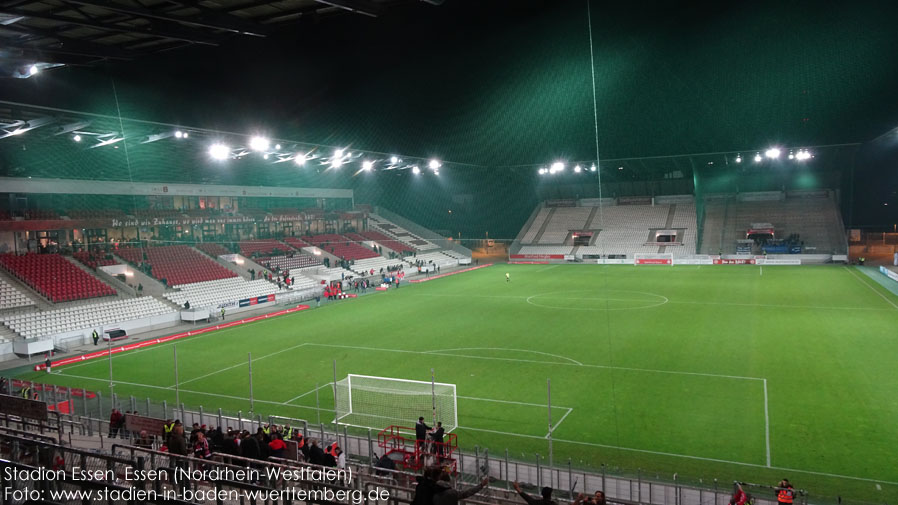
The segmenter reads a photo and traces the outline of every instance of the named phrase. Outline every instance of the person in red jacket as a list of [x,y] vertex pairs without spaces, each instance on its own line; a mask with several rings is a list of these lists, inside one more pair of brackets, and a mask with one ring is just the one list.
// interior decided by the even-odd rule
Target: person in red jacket
[[730,505],[744,505],[748,500],[748,495],[744,491],[741,486],[740,482],[734,482],[734,491],[733,496],[730,501]]

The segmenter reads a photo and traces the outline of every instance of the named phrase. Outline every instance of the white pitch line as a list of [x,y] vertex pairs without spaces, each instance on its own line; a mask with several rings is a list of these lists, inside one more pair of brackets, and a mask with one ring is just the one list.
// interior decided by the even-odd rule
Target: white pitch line
[[567,411],[558,421],[547,434],[545,437],[547,440],[551,435],[571,412],[573,411],[573,408],[568,408]]
[[[178,386],[198,380],[241,366],[247,365],[247,362],[243,362],[215,371],[194,378],[179,382]],[[265,355],[252,359],[252,363],[290,350],[292,350],[303,346],[307,343],[303,343],[290,347]],[[171,388],[176,387],[173,384]]]
[[[749,307],[789,309],[828,310],[865,310],[872,311],[891,310],[891,309],[872,307],[830,306],[795,305],[733,302],[701,301],[679,300],[669,300],[665,304],[715,305],[722,306]],[[538,295],[526,296],[504,295],[478,295],[456,294],[419,293],[415,296],[446,297],[481,298],[491,298],[528,299]],[[603,301],[621,301],[642,302],[647,300],[641,299],[583,298],[569,298],[559,297],[560,300],[568,299],[577,301],[587,299]],[[898,304],[894,306],[898,309]],[[883,296],[880,292],[876,293]],[[562,307],[552,307],[555,308],[564,308]],[[640,307],[643,308],[652,308],[650,307]]]
[[[654,451],[601,444],[561,439],[552,439],[556,442],[568,443],[576,445],[592,446],[625,451],[644,453],[680,458],[691,459],[760,468],[769,468],[778,470],[854,480],[898,486],[898,482],[850,476],[782,467],[777,467],[712,458]],[[485,429],[458,426],[459,429],[484,432],[533,439],[543,440],[544,436],[522,434]],[[186,390],[181,390],[186,393],[248,401],[250,400],[246,398],[205,392]],[[315,407],[309,407],[278,402],[254,399],[254,401],[259,403],[315,410]],[[156,389],[171,390],[166,387],[120,381],[116,383]],[[60,372],[63,376],[103,382],[108,382],[108,379],[73,375]]]
[[566,360],[578,365],[583,365],[581,362],[564,356],[538,351],[522,349],[506,348],[493,348],[471,347],[465,348],[442,349],[431,351],[426,351],[425,354],[442,353],[446,353],[455,351],[472,350],[487,350],[510,351],[539,354]]
[[[197,391],[184,389],[180,389],[180,392],[214,397],[238,400],[250,402],[249,398],[235,396],[201,391]],[[170,391],[173,390],[169,387],[113,380],[114,384],[120,384],[146,388]],[[284,402],[280,402],[256,399],[253,399],[254,402],[259,403],[298,408],[310,409],[315,410],[315,407],[311,407],[300,405],[294,405]],[[104,382],[109,382],[109,378],[99,378],[67,374],[60,372],[60,375],[67,377]]]
[[891,300],[883,294],[875,289],[875,288],[865,281],[859,276],[849,267],[842,267],[847,269],[849,273],[874,292],[881,297],[893,307],[898,311],[898,306]]
[[[518,405],[531,406],[543,408],[546,407],[546,404],[540,404],[506,400],[502,400],[483,398],[472,397],[462,396],[457,396],[457,398],[463,399],[493,402],[512,404]],[[567,409],[571,409],[563,406],[553,406],[552,408]]]
[[[113,358],[132,356],[147,351],[156,350],[179,343],[183,339],[176,339],[176,340],[131,351],[125,351],[117,355],[113,354]],[[233,329],[244,328],[248,325],[257,322],[264,321],[262,320],[252,321],[252,322],[213,331],[206,332],[196,335],[191,335],[185,338],[190,340],[199,339],[207,336],[218,335],[222,333]],[[66,370],[69,370],[83,366],[95,364],[99,362],[98,360],[91,360],[80,363],[69,365],[61,365],[60,368],[64,366]],[[156,339],[148,338],[140,342],[152,341]]]
[[299,395],[285,402],[287,404],[289,404],[296,400],[315,392],[322,388],[331,387],[334,382],[328,382],[317,387],[305,393]]
[[589,368],[658,373],[678,375],[699,376],[744,380],[751,380],[762,381],[764,378],[705,373],[649,369],[588,364],[577,364],[562,362],[552,362],[522,359],[441,353],[432,351],[418,351],[360,346],[352,346],[335,344],[309,343],[305,345],[314,346],[341,348],[374,351],[402,353],[476,359],[540,364],[545,365],[570,366],[580,366]]
[[[796,469],[784,467],[776,467],[759,464],[726,460],[722,459],[678,454],[602,444],[569,440],[553,438],[553,442],[558,442],[617,450],[696,460],[758,468],[768,468],[777,470],[853,480],[898,486],[898,482],[866,478],[830,473]],[[545,440],[543,436],[521,434],[492,430],[459,426],[458,429],[484,432],[525,438]]]
[[767,467],[771,467],[771,454],[770,433],[769,410],[768,395],[767,380],[766,377],[763,381],[764,399],[765,427],[766,449],[766,461]]

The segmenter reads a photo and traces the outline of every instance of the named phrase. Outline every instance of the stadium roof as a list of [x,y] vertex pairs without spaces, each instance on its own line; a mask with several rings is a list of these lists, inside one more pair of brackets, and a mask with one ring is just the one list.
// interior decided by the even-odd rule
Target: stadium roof
[[[18,70],[21,77],[28,77],[30,66],[37,63],[39,70],[62,64],[77,65],[93,65],[101,62],[134,60],[150,54],[196,45],[217,47],[234,37],[266,37],[287,25],[294,24],[300,19],[320,19],[346,13],[377,17],[390,8],[411,0],[198,0],[175,1],[87,0],[11,0],[0,5],[0,64],[6,66],[7,75]],[[25,70],[14,68],[23,65]]]

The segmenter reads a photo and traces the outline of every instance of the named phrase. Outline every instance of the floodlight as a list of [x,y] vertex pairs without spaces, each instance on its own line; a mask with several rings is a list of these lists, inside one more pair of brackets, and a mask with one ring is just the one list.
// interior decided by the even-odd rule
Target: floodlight
[[590,171],[592,172],[596,172],[597,170],[597,168],[595,164],[593,164],[592,166],[591,164]]
[[257,151],[264,151],[268,149],[270,145],[270,142],[267,138],[259,136],[253,136],[250,141],[250,149]]
[[336,151],[335,149],[334,156],[336,158],[342,158],[344,154],[344,149],[337,149]]
[[217,143],[210,146],[209,151],[209,156],[216,160],[222,160],[227,159],[230,154],[230,149],[228,146],[221,143]]
[[754,160],[757,164],[758,163],[762,161],[762,157],[761,157],[760,153],[757,153],[754,158]]
[[770,148],[764,152],[766,157],[772,159],[778,159],[781,153],[780,149],[776,148]]
[[175,131],[174,136],[179,139],[182,138],[183,138],[184,134],[182,131],[178,130],[179,131]]
[[439,171],[438,169],[433,171],[435,176],[436,174],[437,176],[439,175]]
[[797,159],[795,160],[803,161],[808,159],[812,157],[809,151],[807,150],[801,149],[803,150],[799,150],[795,157]]
[[555,171],[559,172],[564,170],[565,166],[563,162],[556,162],[552,164],[551,168]]
[[263,159],[265,159],[265,160],[269,159],[269,155],[270,154],[266,153],[263,155]]
[[73,140],[76,142],[80,142],[82,139],[82,137],[78,134],[77,134],[73,136]]
[[330,166],[333,168],[338,168],[342,166],[343,162],[343,161],[342,157],[335,157],[331,159]]
[[275,147],[276,150],[280,150],[282,146],[280,145],[282,144],[276,144]]
[[546,169],[542,167],[538,169],[538,174],[543,175],[546,173]]
[[439,169],[441,165],[439,161],[435,159],[431,159],[428,165],[431,170],[437,170]]
[[742,161],[742,159],[741,154],[737,154],[737,158],[736,156],[735,161],[737,163],[741,163]]
[[36,75],[39,71],[39,69],[37,65],[31,65],[29,68],[29,76],[31,76]]
[[789,154],[788,155],[788,159],[792,160],[793,159],[795,158],[794,152],[790,150]]
[[418,166],[413,166],[412,169],[413,174],[418,175],[420,174],[420,170]]
[[391,164],[397,164],[400,160],[397,156],[393,156],[390,158]]
[[580,173],[582,171],[582,167],[580,165],[576,165],[574,168],[574,170],[576,173]]
[[301,166],[305,165],[307,158],[306,160],[306,156],[304,153],[300,153],[295,156],[294,160],[297,165]]
[[623,166],[619,166],[618,169],[619,170],[624,170],[624,167]]
[[185,138],[185,139],[189,137],[189,136],[188,132],[183,132],[183,138]]
[[362,169],[365,171],[371,171],[373,167],[373,162],[369,160],[365,160],[362,164]]

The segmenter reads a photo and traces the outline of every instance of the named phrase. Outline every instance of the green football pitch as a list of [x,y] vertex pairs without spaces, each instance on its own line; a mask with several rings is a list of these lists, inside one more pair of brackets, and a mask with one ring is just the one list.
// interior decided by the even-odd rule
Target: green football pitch
[[[735,479],[772,484],[785,477],[813,494],[892,503],[898,496],[898,429],[898,298],[858,270],[849,267],[695,266],[497,265],[475,271],[323,305],[318,308],[177,341],[181,402],[210,410],[249,411],[247,353],[253,353],[253,385],[257,412],[316,421],[314,389],[332,380],[334,359],[340,376],[359,374],[429,381],[432,367],[437,381],[457,385],[459,446],[489,448],[490,452],[532,461],[536,454],[547,455],[547,379],[551,379],[554,457],[556,463],[609,467],[723,482]],[[170,343],[114,356],[112,362],[117,394],[174,401],[173,354]],[[101,360],[59,368],[52,376],[30,372],[21,377],[108,392],[109,362]],[[320,388],[321,420],[332,421],[332,390]]]

